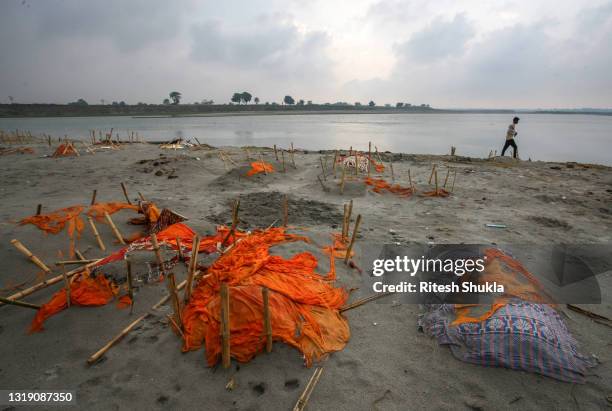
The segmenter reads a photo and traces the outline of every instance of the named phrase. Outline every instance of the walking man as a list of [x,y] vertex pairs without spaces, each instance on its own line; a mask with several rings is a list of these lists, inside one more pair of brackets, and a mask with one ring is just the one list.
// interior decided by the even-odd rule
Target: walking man
[[514,117],[512,122],[509,126],[506,135],[506,140],[501,153],[501,156],[504,156],[505,152],[510,146],[513,147],[513,157],[517,159],[517,153],[518,149],[516,143],[514,139],[517,134],[518,134],[516,130],[516,126],[519,122],[519,117]]

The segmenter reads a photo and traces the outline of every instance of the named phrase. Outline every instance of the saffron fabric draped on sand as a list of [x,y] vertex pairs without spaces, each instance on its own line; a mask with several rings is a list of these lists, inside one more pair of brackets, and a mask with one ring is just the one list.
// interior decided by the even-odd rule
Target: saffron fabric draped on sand
[[270,289],[269,300],[273,340],[288,344],[302,351],[307,366],[322,358],[328,353],[342,349],[350,337],[348,322],[339,312],[339,308],[346,302],[348,295],[345,290],[331,285],[336,272],[330,255],[330,271],[325,277],[316,273],[317,259],[308,252],[296,254],[291,259],[270,255],[269,246],[289,241],[297,241],[305,238],[289,234],[281,227],[257,232],[242,238],[230,252],[221,256],[210,268],[194,289],[191,299],[183,311],[184,333],[183,351],[193,350],[205,345],[208,365],[213,366],[219,361],[221,353],[220,320],[220,291],[221,283],[229,284],[230,302],[230,344],[231,356],[242,362],[248,361],[264,349],[262,286]]
[[251,168],[246,174],[247,176],[251,176],[258,173],[267,172],[274,172],[275,170],[272,164],[266,162],[260,161],[256,162],[251,162]]

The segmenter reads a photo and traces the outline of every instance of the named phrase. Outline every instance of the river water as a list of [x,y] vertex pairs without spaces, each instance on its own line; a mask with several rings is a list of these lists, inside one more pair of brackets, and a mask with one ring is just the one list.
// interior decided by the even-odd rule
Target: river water
[[[338,114],[316,115],[277,115],[153,118],[109,117],[31,118],[0,118],[0,130],[29,130],[33,133],[46,133],[55,136],[67,135],[72,138],[88,138],[88,129],[108,131],[113,128],[126,140],[128,131],[137,132],[148,141],[164,141],[179,137],[190,139],[196,137],[203,143],[214,145],[243,145],[288,147],[292,141],[296,148],[315,150],[353,147],[366,151],[370,140],[380,151],[389,150],[394,152],[440,154],[449,153],[451,144],[456,146],[458,155],[486,157],[491,149],[500,151],[504,142],[506,130],[512,119],[512,114]],[[520,156],[524,159],[556,161],[574,161],[612,165],[612,116],[572,114],[521,114],[517,140]]]

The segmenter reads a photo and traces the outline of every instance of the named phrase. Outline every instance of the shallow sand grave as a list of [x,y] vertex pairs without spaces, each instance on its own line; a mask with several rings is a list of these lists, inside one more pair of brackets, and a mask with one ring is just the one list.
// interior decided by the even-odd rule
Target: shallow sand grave
[[[399,197],[390,193],[376,194],[359,182],[340,195],[338,185],[340,169],[333,180],[330,170],[333,152],[295,152],[296,169],[285,152],[285,174],[271,149],[250,149],[252,161],[264,160],[274,165],[276,173],[255,175],[251,181],[242,173],[249,168],[243,149],[228,147],[222,148],[238,165],[222,160],[214,150],[160,150],[156,145],[136,144],[78,157],[52,159],[38,156],[53,153],[46,145],[34,145],[35,153],[0,156],[1,186],[0,222],[1,289],[36,279],[39,270],[11,246],[9,240],[17,237],[45,262],[56,262],[58,250],[66,251],[69,243],[64,233],[46,236],[32,226],[17,227],[16,220],[35,213],[37,204],[43,204],[43,212],[77,204],[89,204],[92,189],[98,190],[98,201],[122,201],[120,182],[125,182],[132,198],[139,192],[162,207],[168,207],[189,218],[188,224],[202,235],[213,233],[216,222],[228,223],[231,201],[242,197],[245,228],[264,227],[282,217],[281,204],[272,205],[286,193],[289,197],[289,224],[299,226],[320,245],[329,244],[329,233],[339,230],[343,205],[351,198],[354,203],[353,216],[363,215],[359,238],[375,242],[424,243],[510,243],[545,244],[565,242],[611,243],[612,170],[606,167],[521,161],[468,159],[440,156],[392,154],[396,182],[408,187],[408,168],[419,191],[433,189],[428,183],[432,163],[438,164],[438,177],[442,186],[448,165],[458,170],[453,194],[448,198]],[[72,308],[49,319],[42,334],[25,335],[33,314],[32,310],[9,306],[0,308],[0,340],[5,348],[0,381],[1,387],[76,389],[79,406],[93,409],[162,408],[253,409],[291,409],[314,371],[303,367],[298,351],[276,343],[272,353],[259,355],[247,364],[232,363],[232,369],[207,368],[202,350],[181,354],[180,341],[169,328],[164,316],[171,311],[169,304],[151,316],[93,366],[87,367],[84,361],[126,325],[158,301],[167,292],[162,285],[142,286],[137,295],[134,314],[113,307]],[[610,329],[562,307],[568,326],[585,354],[595,354],[600,362],[584,385],[571,385],[531,373],[469,365],[455,359],[449,351],[417,330],[418,306],[397,304],[391,296],[388,301],[365,305],[347,312],[352,335],[348,346],[323,362],[324,372],[308,404],[308,409],[507,409],[605,409],[612,388]],[[170,160],[176,179],[139,172],[140,161],[160,158],[160,154]],[[599,276],[604,301],[596,312],[612,317],[612,276],[609,270]],[[350,287],[361,286],[360,273],[337,261],[338,283]],[[103,256],[92,235],[86,229],[76,245],[89,259]],[[32,303],[44,303],[61,284],[25,298]],[[328,171],[325,192],[316,176],[321,174],[320,157],[326,155]],[[131,233],[123,211],[113,218],[125,235]],[[111,251],[112,234],[107,226],[98,225]],[[336,228],[327,214],[316,220],[316,212],[332,213],[338,213]],[[372,293],[361,288],[351,295],[351,302]],[[309,210],[307,201],[316,205],[303,221],[298,211]],[[293,244],[278,247],[279,252],[296,252]],[[487,223],[506,224],[506,229],[485,227]],[[224,389],[231,377],[236,383],[233,391]],[[327,272],[326,260],[320,259],[319,272]],[[381,152],[383,162],[392,155]],[[179,279],[186,273],[176,268]],[[298,249],[316,249],[313,244]],[[388,169],[384,178],[391,180]]]

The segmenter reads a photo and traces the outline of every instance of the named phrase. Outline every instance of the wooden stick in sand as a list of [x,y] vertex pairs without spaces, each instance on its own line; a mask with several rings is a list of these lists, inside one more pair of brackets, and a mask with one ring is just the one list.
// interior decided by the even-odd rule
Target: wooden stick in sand
[[[132,330],[142,321],[152,314],[150,312],[142,315],[135,320],[122,330],[106,344],[89,358],[87,361],[88,364],[93,364],[99,360],[104,354]],[[168,296],[163,297],[159,302],[152,307],[152,310],[156,310],[164,304],[170,299],[170,295],[166,295]],[[185,281],[177,286],[177,290],[180,290],[185,285]]]
[[[6,297],[6,299],[13,300],[18,300],[35,292],[57,283],[63,280],[63,275],[61,274],[51,278],[34,285],[26,289]],[[102,260],[96,260],[96,262],[90,263],[84,267],[80,267],[66,273],[67,276],[70,277],[77,274],[83,272],[87,268]]]
[[38,204],[36,212],[36,215],[40,215],[42,210],[42,204]]
[[104,212],[104,215],[113,232],[115,236],[118,240],[120,244],[124,245],[126,244],[124,239],[122,235],[118,229],[115,225],[111,217],[108,213],[109,212]]
[[272,336],[272,331],[270,310],[269,303],[269,289],[266,287],[262,287],[263,311],[264,330],[266,338],[266,352],[271,352],[273,343]]
[[65,265],[61,264],[62,270],[62,277],[63,277],[66,294],[66,302],[68,309],[71,305],[71,296],[70,285],[70,281],[67,275],[67,273],[65,269]]
[[328,187],[326,187],[321,178],[318,174],[317,177],[317,178],[322,187],[325,192],[328,192],[329,191]]
[[291,157],[292,165],[294,169],[297,169],[295,162],[294,155],[294,151],[295,153],[293,142],[291,142]]
[[178,295],[174,273],[170,272],[167,276],[167,286],[170,296],[172,303],[174,314],[174,318],[178,327],[181,331],[183,328],[182,314],[181,305]]
[[322,373],[323,369],[322,367],[317,367],[314,372],[303,392],[300,396],[293,409],[293,411],[303,411],[305,408],[311,395],[319,380]]
[[92,217],[87,217],[88,221],[96,239],[101,250],[105,251],[107,249],[106,248],[97,229]]
[[97,189],[94,189],[93,192],[91,201],[91,205],[94,205],[96,203]]
[[339,312],[344,312],[360,306],[368,302],[376,300],[380,298],[388,296],[393,294],[395,293],[386,292],[388,293],[377,293],[361,299],[349,304],[344,306],[340,308]]
[[437,195],[439,191],[438,184],[438,175],[436,170],[434,174],[435,178],[435,194]]
[[414,192],[414,187],[411,176],[411,170],[409,167],[408,172],[408,176],[410,187]]
[[361,220],[361,215],[358,215],[356,221],[355,225],[349,246],[347,250],[344,262],[346,264],[348,264],[348,259],[349,261],[351,251],[357,236],[358,230]]
[[344,210],[342,224],[342,230],[341,234],[342,238],[342,241],[345,241],[347,237],[347,221],[348,205],[346,204],[344,204]]
[[347,237],[348,239],[348,234],[350,231],[350,226],[352,213],[353,205],[353,200],[351,199],[348,206],[347,213],[347,220],[346,231]]
[[265,163],[263,159],[263,157],[260,152],[259,158],[260,156],[260,161],[265,175],[267,175],[268,174],[266,169],[265,167]]
[[450,168],[448,168],[447,171],[447,173],[444,181],[443,188],[446,188],[448,180],[450,173]]
[[320,162],[322,171],[323,178],[326,182],[326,170],[321,156],[320,158]]
[[192,246],[192,250],[191,257],[189,263],[188,272],[184,294],[183,299],[186,305],[189,301],[191,296],[192,290],[192,285],[196,270],[197,270],[197,263],[199,250],[200,238],[197,234],[193,236]]
[[231,364],[230,351],[230,326],[229,307],[230,309],[229,300],[230,297],[229,292],[229,288],[227,283],[221,283],[221,326],[222,348],[222,362],[224,368],[229,368]]
[[278,155],[277,148],[276,144],[274,144],[274,152],[277,163],[279,160]]
[[230,229],[228,233],[221,243],[221,246],[225,246],[224,245],[230,237],[232,235],[233,235],[237,227],[238,222],[238,215],[240,204],[240,200],[236,200],[234,203],[232,213],[232,224]]
[[84,259],[80,260],[66,260],[58,261],[54,264],[58,266],[69,265],[73,265],[86,264],[97,261],[99,259]]
[[81,252],[77,249],[75,249],[75,253],[77,257],[80,261],[85,262],[87,260]]
[[127,257],[126,259],[126,277],[128,289],[128,294],[130,298],[131,303],[130,306],[130,314],[134,313],[133,312],[134,302],[133,283],[132,278],[132,273],[131,262]]
[[393,183],[395,178],[394,175],[394,171],[393,164],[392,160],[390,160],[389,165],[390,165],[390,169],[392,178]]
[[333,162],[332,169],[333,169],[334,179],[336,176],[336,166],[338,155],[338,150],[335,150]]
[[283,218],[283,227],[287,227],[288,223],[288,198],[286,194],[283,198],[282,206]]
[[36,265],[40,268],[46,273],[51,273],[51,270],[37,257],[17,239],[11,240],[11,244],[32,261]]
[[156,233],[152,233],[150,238],[152,243],[156,258],[159,269],[159,270],[163,275],[164,271],[164,264],[162,256],[160,251],[160,247],[157,238]]
[[368,177],[370,176],[371,172],[371,164],[372,160],[371,153],[371,142],[369,142],[368,157],[368,168],[367,166]]
[[0,298],[0,302],[4,304],[13,305],[28,308],[34,309],[38,309],[42,306],[39,305],[33,304],[27,302],[16,300],[12,300],[7,298],[1,297]]
[[432,167],[432,169],[429,180],[428,179],[428,184],[431,184],[432,178],[433,178],[436,167],[436,164],[433,164]]
[[122,181],[120,184],[125,198],[127,202],[127,203],[131,205],[131,201],[130,201],[126,187],[124,183]]
[[181,241],[179,237],[176,237],[177,250],[177,254],[179,261],[184,261],[184,256],[182,250]]
[[345,184],[346,168],[346,164],[344,164],[342,171],[341,181],[340,188],[340,194],[343,194]]
[[457,173],[456,167],[454,170],[452,183],[450,191],[452,193],[454,191],[454,187]]
[[284,154],[284,150],[281,150],[282,162],[282,168],[284,174],[286,171],[285,161]]

